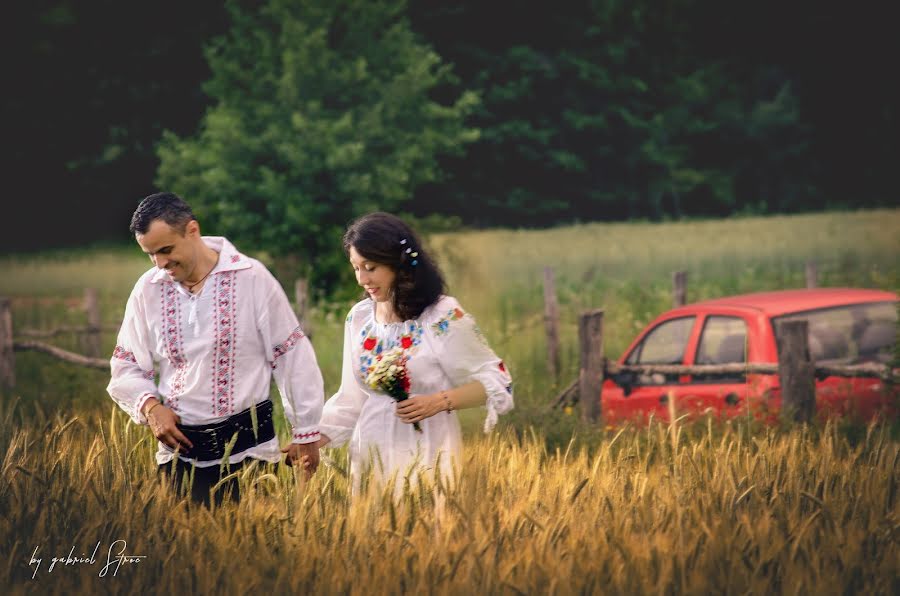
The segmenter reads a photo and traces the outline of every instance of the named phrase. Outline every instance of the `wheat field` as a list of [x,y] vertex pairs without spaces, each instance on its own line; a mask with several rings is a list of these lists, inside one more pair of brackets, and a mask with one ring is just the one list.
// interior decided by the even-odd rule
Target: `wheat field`
[[[548,451],[540,436],[510,432],[470,442],[455,483],[416,484],[396,503],[390,488],[347,499],[346,461],[331,461],[307,483],[296,482],[286,469],[242,470],[243,501],[210,511],[178,502],[155,482],[149,437],[115,410],[106,420],[56,417],[29,427],[16,424],[14,409],[6,409],[0,489],[0,528],[7,556],[2,581],[15,593],[223,593],[460,594],[464,593],[745,594],[892,594],[900,587],[900,527],[897,468],[900,449],[882,427],[871,426],[855,446],[831,427],[783,432],[656,424],[641,430],[619,430],[592,453],[582,449]],[[50,567],[51,557],[89,556],[99,543],[96,562]],[[109,551],[120,555],[126,540],[125,552],[142,560],[109,565]]]
[[[803,286],[803,263],[816,259],[822,285],[900,288],[900,209],[865,212],[690,222],[581,225],[542,231],[505,230],[433,235],[428,239],[446,272],[452,293],[475,315],[494,349],[505,358],[515,378],[517,407],[490,436],[480,435],[481,411],[463,411],[466,447],[455,482],[414,483],[395,502],[392,487],[349,497],[346,452],[326,450],[326,462],[308,483],[283,467],[241,470],[242,502],[211,511],[181,502],[157,483],[150,432],[131,423],[105,396],[106,374],[55,362],[43,354],[17,353],[18,388],[0,401],[0,584],[10,594],[310,592],[352,594],[584,594],[900,594],[900,508],[897,497],[900,448],[896,424],[761,427],[744,421],[654,424],[639,428],[591,427],[546,406],[557,389],[576,374],[575,321],[580,309],[605,308],[607,350],[616,356],[640,328],[670,304],[671,271],[688,270],[690,301],[729,293]],[[99,287],[105,323],[116,323],[135,278],[149,265],[136,248],[1,258],[0,295],[11,296],[16,329],[84,324],[79,299],[84,286]],[[319,304],[311,313],[313,339],[329,392],[338,386],[342,305]],[[547,376],[543,335],[541,273],[544,266],[555,267],[562,320],[562,372],[558,380]],[[53,342],[78,352],[79,339],[59,336]],[[135,559],[106,563],[123,548]],[[66,555],[89,560],[96,548],[95,560],[65,564]],[[104,346],[112,349],[115,333],[105,333]]]

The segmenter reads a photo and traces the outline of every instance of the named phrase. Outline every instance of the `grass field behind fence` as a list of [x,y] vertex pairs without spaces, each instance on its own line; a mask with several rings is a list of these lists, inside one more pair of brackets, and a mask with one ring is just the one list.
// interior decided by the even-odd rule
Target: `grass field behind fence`
[[[890,426],[860,428],[758,429],[743,424],[664,426],[618,431],[584,428],[573,417],[544,409],[557,390],[576,376],[576,314],[587,308],[604,308],[606,352],[615,357],[647,322],[671,305],[671,272],[687,270],[689,302],[739,292],[804,287],[804,262],[817,261],[820,285],[900,289],[900,210],[653,224],[591,224],[541,231],[460,232],[429,237],[455,294],[476,318],[495,350],[507,361],[515,380],[517,407],[489,438],[480,436],[481,411],[463,411],[467,445],[458,484],[435,491],[414,490],[398,505],[376,493],[349,504],[344,452],[329,453],[329,463],[307,486],[296,486],[288,470],[250,471],[240,477],[244,487],[255,487],[240,505],[214,515],[177,503],[154,484],[150,435],[126,420],[105,395],[106,374],[55,362],[43,354],[17,353],[18,391],[4,399],[0,413],[0,583],[15,593],[265,591],[487,593],[897,593],[900,589],[900,512],[897,501],[899,446]],[[0,295],[12,297],[15,327],[36,328],[84,324],[80,295],[86,286],[99,288],[105,324],[119,321],[132,283],[150,264],[136,247],[23,257],[0,255]],[[104,552],[115,539],[128,540],[128,552],[147,556],[143,563],[123,567],[116,577],[97,578],[101,563],[46,570],[51,556],[92,548],[100,540]],[[312,311],[313,340],[329,393],[338,386],[342,306]],[[542,268],[555,267],[561,315],[562,372],[558,380],[548,378],[542,312]],[[37,545],[48,557],[33,580],[29,557]],[[59,337],[53,343],[80,352],[78,337]],[[103,346],[111,352],[115,333],[105,333]]]

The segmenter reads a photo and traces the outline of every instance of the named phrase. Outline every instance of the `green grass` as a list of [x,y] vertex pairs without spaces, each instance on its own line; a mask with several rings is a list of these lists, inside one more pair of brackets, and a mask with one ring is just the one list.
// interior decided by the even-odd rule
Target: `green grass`
[[[688,271],[688,301],[744,292],[804,287],[804,264],[811,259],[817,261],[820,285],[900,289],[900,209],[664,223],[585,224],[538,231],[502,230],[436,234],[428,240],[448,278],[451,293],[475,316],[496,352],[507,361],[514,375],[519,420],[542,421],[544,404],[578,372],[577,317],[584,309],[605,309],[604,337],[606,353],[617,358],[640,328],[671,305],[671,274],[678,269]],[[113,249],[54,252],[33,256],[0,255],[0,265],[7,274],[0,278],[0,295],[12,297],[15,328],[44,328],[85,323],[81,305],[84,287],[99,288],[104,323],[117,323],[136,278],[151,265],[136,246]],[[20,354],[20,394],[28,401],[47,403],[106,404],[103,374],[78,371],[38,354]],[[350,304],[314,309],[310,314],[313,341],[329,394],[339,386],[342,313]],[[559,380],[548,376],[543,311],[542,270],[547,265],[555,269],[560,310],[561,371]],[[463,412],[465,428],[470,432],[480,427],[480,412]],[[80,351],[77,337],[60,337],[53,341],[64,348]],[[103,336],[104,349],[111,352],[116,334],[110,331]]]

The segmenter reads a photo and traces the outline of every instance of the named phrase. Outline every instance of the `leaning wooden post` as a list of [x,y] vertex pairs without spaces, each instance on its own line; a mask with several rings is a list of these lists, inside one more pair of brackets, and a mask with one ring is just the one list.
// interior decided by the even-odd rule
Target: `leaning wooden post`
[[296,279],[294,288],[295,292],[295,305],[297,317],[304,334],[308,337],[312,337],[311,323],[307,316],[309,300],[308,281],[305,277]]
[[101,352],[101,320],[97,288],[85,288],[84,293],[84,306],[87,316],[87,328],[85,344],[85,351],[87,356],[92,357],[99,357]]
[[582,419],[589,422],[596,422],[600,415],[600,400],[603,381],[603,317],[604,311],[599,309],[584,312],[580,315],[579,324],[580,360],[579,385],[579,400],[581,408]]
[[811,289],[817,287],[817,266],[815,261],[810,260],[806,262],[805,268],[806,288]]
[[560,366],[559,359],[559,317],[554,270],[550,267],[545,267],[543,272],[544,294],[544,318],[547,340],[548,362],[548,372],[554,383],[558,380]]
[[677,271],[673,273],[673,308],[677,308],[686,304],[686,295],[687,275],[687,271]]
[[12,320],[10,304],[10,300],[4,297],[0,297],[0,388],[7,390],[12,390],[15,386],[15,360],[13,346],[13,337]]
[[808,338],[808,322],[804,320],[782,322],[779,327],[778,366],[782,397],[782,406],[783,416],[798,422],[808,422],[812,420],[815,409],[815,367],[810,354]]

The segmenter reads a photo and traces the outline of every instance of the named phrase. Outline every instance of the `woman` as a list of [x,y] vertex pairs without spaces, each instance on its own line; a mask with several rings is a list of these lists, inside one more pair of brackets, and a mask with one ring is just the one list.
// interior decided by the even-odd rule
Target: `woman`
[[[354,306],[346,317],[341,386],[325,404],[320,425],[321,445],[341,446],[348,442],[354,491],[359,492],[359,481],[370,463],[380,484],[397,472],[401,475],[429,470],[439,461],[442,475],[449,476],[461,453],[461,432],[456,410],[487,405],[486,433],[496,424],[497,416],[513,408],[511,378],[503,362],[492,352],[471,316],[464,312],[455,298],[444,295],[444,278],[414,232],[400,219],[387,213],[373,213],[354,220],[344,235],[343,246],[366,297]],[[398,401],[366,383],[371,369],[383,356],[396,348],[406,357],[409,383],[409,399]]]

